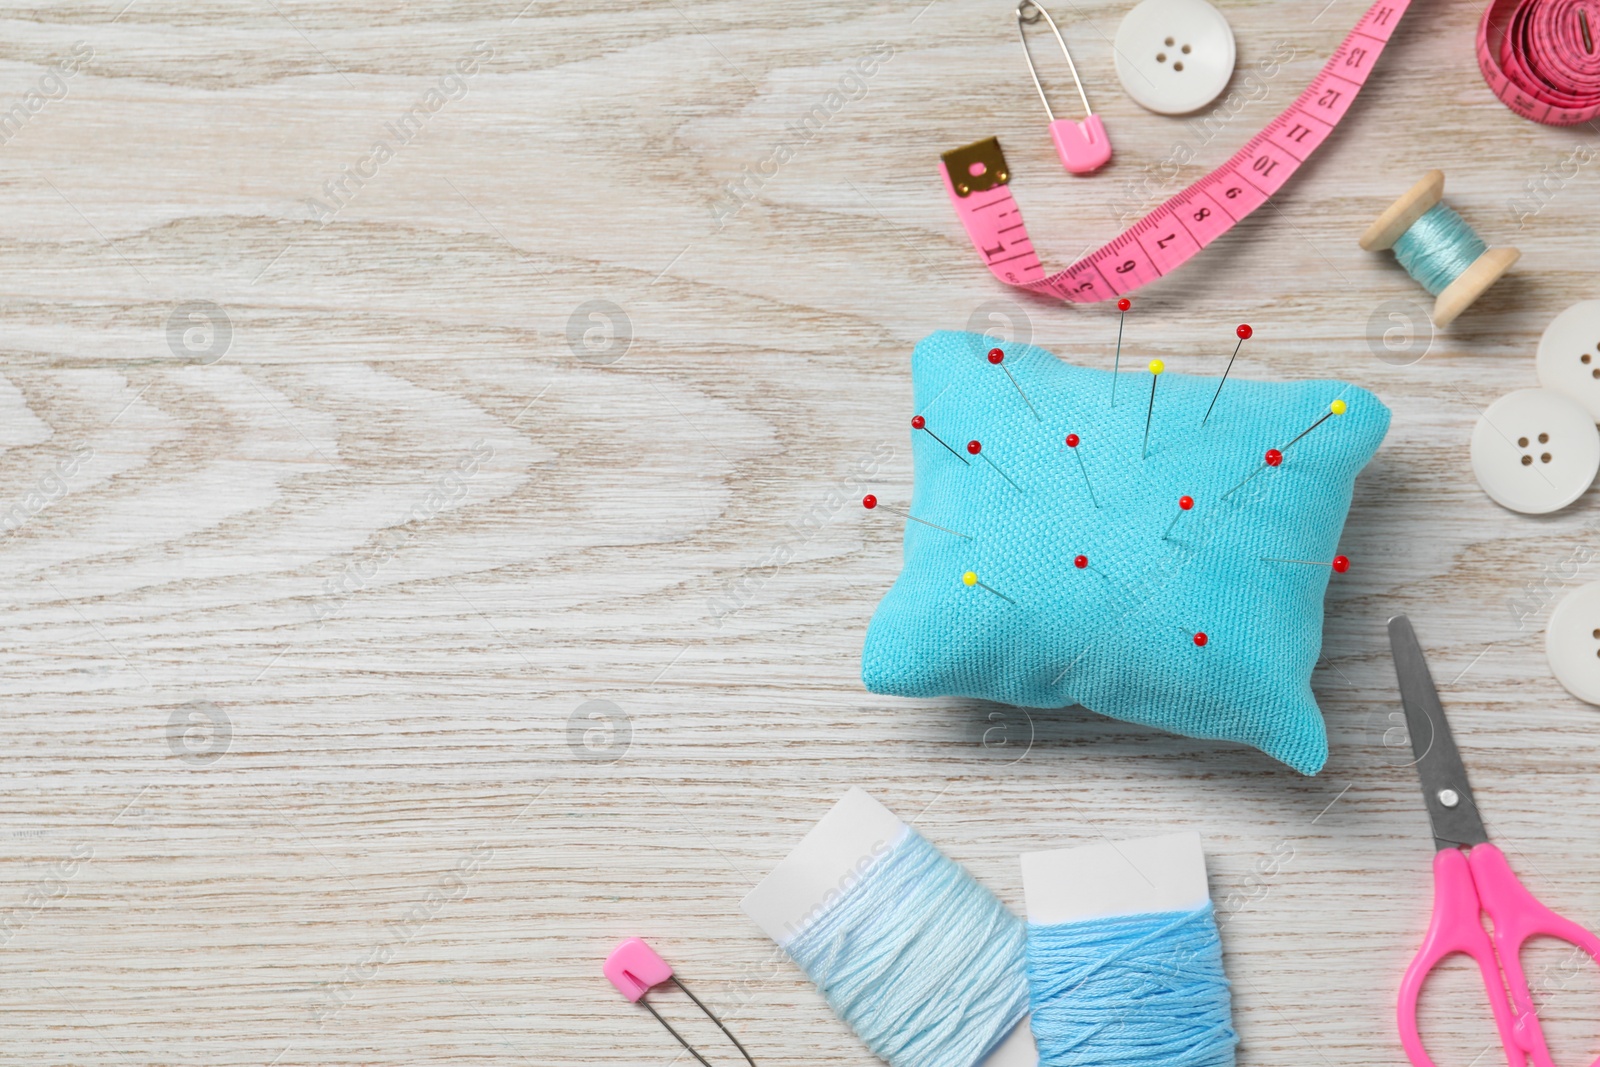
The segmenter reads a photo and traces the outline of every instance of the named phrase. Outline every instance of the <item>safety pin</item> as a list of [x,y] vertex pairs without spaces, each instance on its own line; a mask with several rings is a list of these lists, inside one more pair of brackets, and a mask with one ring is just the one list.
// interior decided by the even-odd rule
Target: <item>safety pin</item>
[[[1073,60],[1058,27],[1047,11],[1032,0],[1023,0],[1016,9],[1017,27],[1029,72],[1050,120],[1050,134],[1065,168],[1072,174],[1088,174],[1098,169],[1111,159],[1112,149],[1101,119],[1093,113]],[[1037,23],[1042,15],[1061,47],[1083,105],[1085,116],[1081,122],[1065,119],[1057,120],[1042,86],[1032,59],[1023,25]],[[1025,11],[1030,8],[1034,11],[1030,17]]]
[[603,966],[603,973],[627,1000],[643,1005],[670,1034],[705,1067],[713,1066],[643,998],[650,989],[669,980],[689,997],[700,1010],[719,1027],[744,1057],[751,1067],[755,1067],[754,1061],[746,1049],[714,1013],[709,1010],[674,974],[670,965],[640,938],[630,938],[618,946],[607,958]]

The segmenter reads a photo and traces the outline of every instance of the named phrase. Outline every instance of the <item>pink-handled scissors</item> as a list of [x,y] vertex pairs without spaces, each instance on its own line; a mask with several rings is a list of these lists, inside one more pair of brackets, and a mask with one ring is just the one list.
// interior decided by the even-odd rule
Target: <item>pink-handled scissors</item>
[[[1404,1049],[1414,1067],[1435,1067],[1422,1046],[1417,1024],[1418,1001],[1426,978],[1444,958],[1459,953],[1472,957],[1479,966],[1509,1067],[1554,1067],[1519,956],[1523,945],[1531,936],[1544,935],[1565,940],[1600,964],[1600,938],[1543,906],[1518,880],[1501,851],[1488,840],[1463,765],[1420,646],[1408,619],[1402,615],[1388,620],[1389,634],[1407,725],[1437,850],[1433,865],[1435,888],[1432,918],[1421,947],[1404,976],[1398,1000],[1398,1024]],[[1485,931],[1484,916],[1492,923],[1492,937]]]

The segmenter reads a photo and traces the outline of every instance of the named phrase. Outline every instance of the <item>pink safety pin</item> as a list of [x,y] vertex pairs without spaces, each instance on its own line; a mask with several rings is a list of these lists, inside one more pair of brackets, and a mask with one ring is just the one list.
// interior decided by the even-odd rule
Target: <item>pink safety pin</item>
[[691,992],[676,978],[670,965],[640,938],[630,938],[619,945],[604,961],[603,973],[627,1000],[643,1005],[670,1034],[705,1067],[713,1066],[644,999],[646,993],[655,986],[670,981],[689,997],[725,1034],[752,1067],[754,1062],[747,1050],[719,1019]]
[[[1071,55],[1054,20],[1045,9],[1030,0],[1022,0],[1016,10],[1017,26],[1029,72],[1050,120],[1050,134],[1065,168],[1072,174],[1087,174],[1099,169],[1111,159],[1112,149],[1101,119],[1093,113]],[[1023,24],[1036,24],[1042,15],[1062,48],[1086,114],[1081,122],[1065,119],[1056,119],[1033,64]],[[1034,13],[1030,16],[1024,12],[1030,7]]]

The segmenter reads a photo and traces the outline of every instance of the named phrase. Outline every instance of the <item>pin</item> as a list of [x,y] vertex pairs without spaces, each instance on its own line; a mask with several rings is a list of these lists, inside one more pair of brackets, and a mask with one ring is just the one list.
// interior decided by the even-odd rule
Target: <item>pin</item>
[[1015,604],[1015,601],[984,583],[978,580],[976,573],[972,571],[967,571],[962,576],[962,581],[968,586],[978,586],[1003,599],[1010,603]]
[[1131,307],[1131,300],[1127,298],[1120,298],[1116,305],[1119,312],[1119,327],[1113,375],[1112,406],[1114,407],[1118,372],[1120,365],[1120,352],[1126,313]]
[[1594,55],[1594,45],[1586,10],[1579,8],[1578,16],[1586,54]]
[[1089,563],[1088,556],[1080,554],[1074,558],[1074,564],[1077,569],[1086,569]]
[[1003,350],[997,347],[990,350],[988,354],[988,360],[991,364],[999,366],[1007,375],[1016,390],[1025,402],[1037,421],[1042,422],[1041,418],[1029,399],[1007,367],[1003,366],[1004,354]]
[[1265,455],[1263,465],[1259,467],[1237,485],[1224,494],[1224,500],[1267,467],[1278,467],[1283,461],[1283,452],[1309,434],[1329,418],[1335,415],[1343,415],[1347,410],[1347,404],[1341,398],[1330,402],[1329,410],[1325,413],[1309,427],[1294,438],[1280,450],[1276,448],[1268,449]]
[[965,465],[970,465],[968,460],[957,452],[930,430],[927,429],[925,418],[918,414],[911,419],[912,428],[922,430],[944,447]]
[[982,454],[982,444],[977,440],[971,440],[967,446],[968,452],[982,459],[987,463],[1020,493],[1024,491],[987,456]]
[[[1098,169],[1111,159],[1111,146],[1100,118],[1093,114],[1074,63],[1058,28],[1048,12],[1030,0],[1023,0],[1016,9],[1017,27],[1029,72],[1047,112],[1051,137],[1065,168],[1072,174],[1088,174]],[[1023,24],[1035,24],[1042,18],[1047,22],[1065,56],[1084,109],[1085,116],[1081,123],[1066,119],[1057,120],[1043,90],[1031,57]],[[1024,12],[1031,8],[1035,12],[1030,16]]]
[[1069,448],[1073,449],[1073,453],[1077,460],[1081,473],[1091,497],[1091,501],[1098,510],[1099,506],[1090,482],[1081,454],[1076,451],[1081,441],[1076,433],[1071,433],[1066,436],[1065,441]]
[[[971,541],[971,537],[918,518],[910,514],[908,510],[901,509],[886,505],[882,505],[886,511],[902,515],[907,519],[935,529]],[[874,510],[880,506],[878,499],[872,494],[866,494],[861,502],[866,510]]]
[[1264,561],[1290,563],[1331,567],[1333,572],[1341,574],[1348,572],[1350,561],[1346,556],[1336,555],[1331,562],[1316,561],[1268,557],[1260,557]]
[[1283,451],[1287,451],[1291,446],[1309,434],[1329,418],[1335,415],[1341,415],[1347,412],[1347,404],[1341,399],[1337,399],[1330,403],[1328,412],[1324,414],[1309,427],[1298,435],[1287,444],[1283,446]]
[[1193,635],[1193,643],[1198,647],[1205,647],[1209,639],[1207,633],[1203,632],[1198,632]]
[[1266,451],[1262,465],[1257,468],[1243,480],[1223,495],[1223,500],[1227,498],[1266,468],[1279,466],[1282,462],[1282,452],[1274,447]]
[[1179,498],[1178,503],[1179,510],[1173,517],[1163,536],[1164,540],[1168,538],[1173,528],[1180,517],[1194,506],[1194,501],[1191,496],[1184,495]]
[[1225,383],[1244,340],[1250,338],[1253,333],[1252,328],[1247,324],[1241,324],[1236,328],[1237,344],[1211,402],[1202,421],[1202,427],[1206,423],[1219,395],[1222,388]]
[[1157,382],[1164,369],[1164,363],[1160,360],[1152,360],[1147,367],[1152,375],[1152,384],[1141,458],[1145,458],[1147,454],[1149,433]]
[[643,1005],[670,1034],[705,1067],[713,1067],[695,1048],[666,1021],[644,997],[650,989],[669,980],[689,997],[724,1033],[752,1067],[756,1067],[750,1054],[715,1014],[711,1011],[675,977],[671,967],[640,938],[631,938],[619,945],[604,962],[603,973],[627,1000]]

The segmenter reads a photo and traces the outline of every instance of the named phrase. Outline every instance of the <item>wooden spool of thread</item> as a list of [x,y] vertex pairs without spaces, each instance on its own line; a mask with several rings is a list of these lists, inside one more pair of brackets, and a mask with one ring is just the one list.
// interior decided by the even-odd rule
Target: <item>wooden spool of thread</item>
[[1370,225],[1359,240],[1362,248],[1369,251],[1393,249],[1406,271],[1436,298],[1431,320],[1436,327],[1446,327],[1510,268],[1521,255],[1515,247],[1490,248],[1442,199],[1445,177],[1441,170],[1431,170]]

